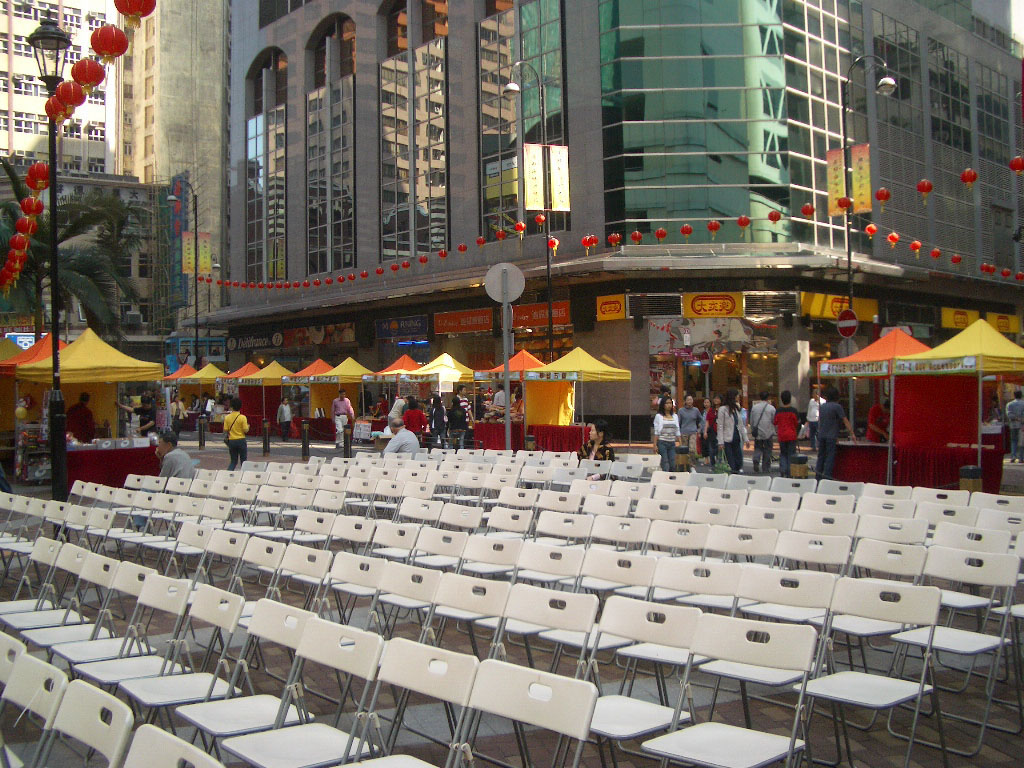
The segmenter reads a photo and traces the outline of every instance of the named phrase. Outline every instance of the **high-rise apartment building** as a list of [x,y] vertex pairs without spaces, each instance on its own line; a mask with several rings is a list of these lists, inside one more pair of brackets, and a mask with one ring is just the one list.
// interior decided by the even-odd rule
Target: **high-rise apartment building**
[[[658,381],[689,390],[793,391],[804,404],[813,363],[840,351],[834,320],[851,286],[862,327],[854,342],[862,345],[887,326],[905,326],[932,345],[949,337],[964,318],[984,316],[1003,330],[1019,334],[1024,264],[1012,234],[1024,219],[1021,181],[1006,165],[1021,149],[1021,52],[997,3],[923,0],[744,0],[699,4],[665,0],[354,0],[341,7],[323,0],[232,1],[229,169],[231,304],[216,315],[229,329],[233,361],[278,359],[292,365],[354,353],[368,367],[385,365],[404,350],[423,360],[445,351],[479,369],[500,355],[493,305],[480,286],[487,267],[501,260],[519,263],[528,276],[514,343],[539,355],[579,345]],[[870,145],[871,188],[888,187],[892,199],[853,219],[849,285],[844,221],[828,212],[828,154],[842,147],[842,89],[849,87],[849,142]],[[549,211],[542,228],[523,207],[536,175],[524,160],[525,143],[568,147],[571,211]],[[647,386],[634,384],[628,395],[588,393],[588,413],[617,417],[649,413]],[[561,241],[553,260],[554,340],[547,339],[546,244],[549,233]],[[893,96],[876,95],[875,82],[885,73],[898,81]],[[704,350],[715,362],[707,383],[692,359]],[[926,206],[915,188],[922,178],[935,186]],[[968,166],[979,174],[970,190],[959,179]],[[600,237],[597,248],[579,245],[591,233]],[[522,241],[512,229],[517,219],[527,224]]]

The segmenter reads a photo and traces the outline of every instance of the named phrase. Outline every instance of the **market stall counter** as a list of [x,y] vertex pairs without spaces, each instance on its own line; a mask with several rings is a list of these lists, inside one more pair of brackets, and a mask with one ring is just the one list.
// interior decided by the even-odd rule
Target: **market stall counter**
[[[124,487],[127,476],[131,474],[148,475],[158,475],[160,468],[160,461],[156,455],[156,446],[148,445],[136,447],[131,439],[104,441],[94,447],[81,447],[69,450],[67,456],[68,478],[69,488],[76,481],[93,482],[117,488]],[[104,447],[108,442],[111,447]],[[134,447],[124,447],[130,444]]]
[[[505,422],[477,422],[473,427],[473,436],[475,447],[492,450],[503,450],[505,446]],[[512,450],[522,450],[524,446],[524,425],[520,422],[513,422],[511,426],[511,443]]]
[[536,450],[551,451],[578,451],[585,443],[588,430],[585,425],[572,425],[564,426],[539,424],[529,426],[528,433],[534,437]]

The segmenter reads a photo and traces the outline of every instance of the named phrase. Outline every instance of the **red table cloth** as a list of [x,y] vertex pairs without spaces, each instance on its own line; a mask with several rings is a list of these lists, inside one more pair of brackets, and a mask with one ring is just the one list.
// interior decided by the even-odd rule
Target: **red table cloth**
[[[893,484],[940,488],[955,488],[959,486],[959,473],[962,466],[977,465],[977,448],[959,446],[893,446]],[[888,448],[883,444],[860,444],[839,443],[834,472],[835,479],[847,482],[868,482],[886,484],[887,478]],[[982,465],[982,483],[984,492],[999,493],[1002,479],[1002,449],[995,446],[985,445],[983,440]]]
[[555,451],[578,451],[583,445],[586,440],[587,427],[576,425],[565,426],[551,425],[531,425],[527,433],[535,437],[536,450]]
[[[884,444],[868,443],[863,442],[857,443],[840,442],[837,446],[837,453],[833,473],[834,479],[844,482],[867,482],[885,484],[887,480],[888,446]],[[810,465],[810,473],[814,473],[814,466]]]
[[70,450],[67,455],[68,477],[69,488],[76,480],[99,483],[113,487],[123,487],[128,474],[157,475],[160,469],[160,463],[155,452],[155,445],[139,448],[96,450]]
[[[477,422],[473,428],[474,444],[479,448],[495,450],[503,450],[505,446],[505,423],[499,423]],[[513,450],[522,450],[524,446],[524,431],[522,422],[513,422],[511,426],[511,445]]]

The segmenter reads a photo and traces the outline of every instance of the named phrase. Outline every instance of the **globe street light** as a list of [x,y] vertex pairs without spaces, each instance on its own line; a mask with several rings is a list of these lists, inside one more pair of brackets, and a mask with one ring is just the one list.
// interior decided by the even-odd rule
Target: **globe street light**
[[[66,424],[65,406],[61,390],[59,348],[59,328],[61,303],[58,277],[57,200],[57,125],[52,117],[48,121],[50,236],[49,250],[51,314],[52,382],[49,406],[49,425],[52,499],[56,501],[66,501],[68,494],[67,469]],[[39,77],[52,98],[63,79],[62,74],[67,61],[67,53],[72,43],[71,37],[53,19],[43,19],[27,40],[33,49],[39,72]],[[42,301],[41,293],[36,300]]]

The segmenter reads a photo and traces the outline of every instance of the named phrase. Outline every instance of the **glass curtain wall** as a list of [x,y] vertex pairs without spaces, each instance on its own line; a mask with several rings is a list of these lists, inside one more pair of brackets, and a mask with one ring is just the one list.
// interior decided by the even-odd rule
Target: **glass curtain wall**
[[[723,2],[652,3],[600,0],[600,46],[603,103],[605,203],[608,232],[650,231],[665,226],[669,242],[683,242],[680,226],[690,222],[694,229],[690,242],[708,241],[707,219],[716,217],[724,222],[717,240],[775,239],[783,227],[772,227],[766,216],[772,209],[785,210],[790,206],[787,110],[783,58],[783,29],[778,0],[727,0]],[[753,218],[752,233],[742,233],[732,222],[743,213]]]

